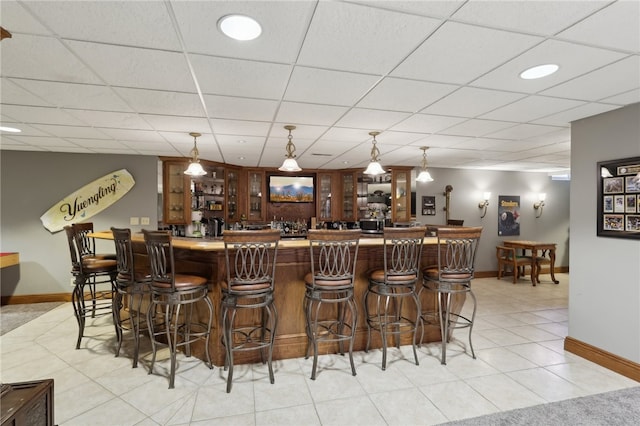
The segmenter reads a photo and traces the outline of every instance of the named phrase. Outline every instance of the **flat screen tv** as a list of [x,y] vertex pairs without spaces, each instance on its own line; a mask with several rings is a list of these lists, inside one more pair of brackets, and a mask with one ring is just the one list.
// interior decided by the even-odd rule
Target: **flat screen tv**
[[273,203],[310,203],[314,201],[314,178],[311,176],[280,176],[274,175],[269,177],[269,201]]

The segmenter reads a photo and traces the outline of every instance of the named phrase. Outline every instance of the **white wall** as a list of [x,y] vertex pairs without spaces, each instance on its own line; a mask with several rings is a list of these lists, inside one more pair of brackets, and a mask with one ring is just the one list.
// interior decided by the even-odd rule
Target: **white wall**
[[[429,168],[434,182],[416,184],[416,220],[423,224],[445,224],[445,198],[443,194],[447,185],[453,186],[450,198],[450,219],[464,219],[464,226],[483,226],[483,231],[480,242],[480,250],[476,259],[476,271],[497,271],[497,261],[495,255],[495,246],[508,239],[518,239],[557,243],[557,253],[556,266],[569,266],[569,190],[570,186],[568,181],[554,181],[545,173],[506,172],[452,169]],[[520,196],[520,235],[512,237],[498,236],[498,199],[499,195]],[[436,216],[422,216],[420,207],[423,194],[436,197]],[[540,218],[535,218],[534,203],[541,192],[547,194],[544,209]],[[478,207],[484,192],[492,192],[485,218],[480,218],[481,211]]]
[[596,236],[597,181],[599,177],[596,162],[640,156],[640,103],[572,123],[572,148],[571,153],[572,175],[570,203],[572,213],[570,223],[572,231],[570,254],[572,260],[570,282],[569,317],[569,336],[635,362],[640,362],[640,240],[629,240]]
[[[86,184],[113,171],[125,168],[131,173],[136,183],[132,189],[120,200],[90,219],[96,230],[105,230],[113,226],[131,228],[134,232],[140,230],[142,226],[129,226],[129,217],[150,217],[150,225],[145,228],[157,228],[157,157],[143,156],[2,151],[0,159],[1,194],[0,219],[1,251],[20,252],[20,278],[15,288],[5,281],[2,285],[2,296],[68,293],[72,290],[70,283],[70,256],[65,231],[53,234],[44,228],[39,218],[48,209],[63,198]],[[116,252],[112,242],[97,241],[98,250],[104,252]]]

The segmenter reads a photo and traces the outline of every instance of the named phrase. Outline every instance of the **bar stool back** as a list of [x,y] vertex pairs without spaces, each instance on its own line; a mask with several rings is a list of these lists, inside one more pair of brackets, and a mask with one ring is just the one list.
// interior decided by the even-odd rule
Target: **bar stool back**
[[[75,231],[76,225],[68,225],[64,227],[67,237],[72,267],[71,273],[74,278],[74,288],[72,294],[72,303],[79,330],[75,349],[79,349],[83,337],[87,318],[93,318],[105,315],[113,315],[112,302],[115,289],[115,279],[117,272],[117,265],[115,260],[81,255],[80,247],[82,246],[83,237]],[[88,288],[89,292],[85,293]]]
[[[177,352],[178,347],[184,347],[186,356],[191,357],[191,344],[196,341],[204,339],[204,346],[208,368],[213,369],[209,349],[209,341],[213,315],[213,306],[208,294],[208,284],[206,278],[194,275],[176,273],[174,254],[171,234],[167,231],[151,231],[143,230],[144,237],[151,267],[151,302],[147,314],[147,319],[152,347],[152,358],[149,374],[153,372],[158,344],[167,344],[170,351],[170,366],[169,389],[174,388]],[[164,308],[164,323],[162,327],[155,324],[153,316],[158,307]],[[207,309],[207,323],[201,322],[198,307],[203,300]],[[184,305],[184,312],[180,311]],[[194,310],[196,314],[194,319]]]
[[[253,231],[225,231],[223,237],[225,250],[226,278],[221,284],[222,291],[221,310],[223,341],[226,353],[225,360],[225,370],[228,370],[226,393],[231,392],[232,384],[235,352],[246,351],[260,351],[263,362],[266,350],[270,382],[275,383],[272,365],[273,347],[277,325],[277,312],[273,299],[277,250],[281,231],[268,229]],[[249,320],[245,324],[238,320],[238,310],[258,310],[259,315],[242,317],[246,318],[259,318],[259,323]]]
[[[338,342],[340,353],[344,354],[343,341],[349,341],[349,357],[353,377],[356,373],[353,357],[353,348],[357,323],[357,309],[354,297],[354,288],[355,272],[359,243],[361,232],[357,230],[309,230],[307,236],[310,248],[311,270],[305,277],[306,288],[304,306],[306,321],[306,331],[308,338],[307,359],[312,346],[314,354],[311,379],[315,380],[316,376],[318,353],[318,344],[322,342]],[[330,318],[322,309],[323,304],[335,305]]]
[[[116,293],[113,299],[113,308],[117,334],[117,341],[116,358],[119,355],[123,340],[123,331],[131,331],[134,339],[134,352],[132,368],[136,368],[138,362],[141,330],[140,326],[141,318],[146,329],[146,315],[141,315],[142,303],[144,298],[148,298],[150,294],[150,287],[151,277],[148,271],[142,271],[136,268],[131,239],[131,230],[126,228],[119,228],[111,227],[115,246],[118,273],[116,277]],[[127,301],[126,309],[122,301],[126,295]],[[127,314],[126,318],[122,318],[123,309]]]
[[[463,328],[469,328],[469,346],[474,360],[475,356],[472,344],[471,335],[476,312],[476,298],[471,289],[471,281],[474,277],[474,266],[478,245],[483,227],[453,227],[451,228],[437,228],[438,249],[438,265],[434,267],[429,267],[423,270],[423,285],[420,291],[426,290],[437,294],[437,303],[433,310],[425,310],[422,314],[423,325],[436,325],[440,327],[441,337],[441,363],[446,365],[446,346],[454,329]],[[473,304],[471,317],[464,316],[452,309],[453,302],[459,303],[459,300],[453,300],[458,295],[467,295],[471,296]]]
[[82,258],[88,258],[109,259],[116,260],[116,253],[96,253],[95,239],[87,234],[93,233],[94,229],[93,222],[73,223],[74,230],[78,244],[78,249]]
[[[411,335],[412,346],[416,365],[419,365],[416,348],[416,332],[420,322],[420,301],[417,295],[416,287],[419,277],[421,256],[426,227],[410,227],[406,228],[384,228],[384,256],[382,269],[376,269],[369,273],[369,284],[364,296],[365,317],[367,322],[367,342],[365,352],[369,349],[372,328],[381,334],[383,355],[382,362],[382,370],[386,369],[387,348],[389,335],[395,336],[395,343],[399,348],[401,335],[407,333]],[[410,299],[415,305],[415,312],[403,312],[403,299]],[[371,303],[370,296],[372,296],[375,304]]]

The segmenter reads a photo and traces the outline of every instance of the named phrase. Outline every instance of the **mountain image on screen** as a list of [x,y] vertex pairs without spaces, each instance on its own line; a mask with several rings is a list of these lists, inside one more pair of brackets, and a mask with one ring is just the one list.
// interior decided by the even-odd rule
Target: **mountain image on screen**
[[272,186],[270,189],[270,202],[312,202],[314,190],[313,187],[290,184],[291,185],[279,186]]

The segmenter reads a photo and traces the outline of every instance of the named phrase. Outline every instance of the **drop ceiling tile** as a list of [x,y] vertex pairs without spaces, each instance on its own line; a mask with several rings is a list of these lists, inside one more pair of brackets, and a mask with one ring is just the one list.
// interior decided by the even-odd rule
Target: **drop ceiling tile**
[[[624,58],[625,54],[602,49],[553,40],[548,40],[474,81],[472,85],[482,87],[527,93],[535,93],[567,81],[593,70]],[[519,77],[520,73],[528,68],[544,64],[559,64],[559,71],[547,77],[533,80],[525,80]]]
[[465,136],[452,136],[448,135],[434,134],[436,135],[431,135],[411,144],[417,147],[420,146],[428,146],[429,148],[428,155],[432,147],[456,147],[464,142],[469,140],[469,138]]
[[530,138],[557,131],[559,128],[549,126],[529,124],[519,124],[519,125],[493,133],[487,135],[487,137],[497,139],[510,139],[517,140]]
[[[304,38],[306,29],[315,7],[315,2],[281,1],[258,2],[222,1],[201,1],[195,2],[174,1],[170,4],[174,12],[188,52],[239,58],[261,60],[286,64],[295,62],[300,47]],[[217,25],[218,19],[229,14],[243,14],[256,19],[262,27],[262,36],[252,41],[240,42],[229,38],[220,32]]]
[[270,122],[245,121],[239,120],[211,119],[212,126],[216,134],[244,135],[253,136],[266,136],[271,126]]
[[456,149],[473,150],[484,150],[497,152],[502,151],[507,151],[509,150],[503,147],[506,145],[504,140],[499,139],[483,138],[467,138],[466,140],[459,142],[452,146]]
[[16,136],[11,139],[27,145],[32,145],[49,149],[53,147],[77,147],[77,145],[68,140],[61,138],[50,136],[41,137],[33,136]]
[[28,2],[27,7],[39,17],[45,19],[49,27],[58,35],[64,38],[85,40],[124,45],[135,45],[163,49],[177,50],[181,48],[164,2],[112,1],[107,2],[99,1],[40,1]]
[[496,131],[514,126],[518,123],[492,120],[472,119],[448,128],[441,133],[451,135],[470,136],[468,137],[483,136]]
[[102,128],[101,131],[110,137],[117,140],[125,142],[129,141],[133,142],[144,141],[152,143],[166,142],[156,131],[151,131],[127,129],[106,128]]
[[196,94],[152,90],[124,88],[113,88],[137,113],[185,116],[204,117],[204,110],[199,98]]
[[238,119],[264,121],[268,121],[273,119],[278,104],[276,101],[257,99],[228,97],[211,95],[205,95],[204,97],[209,117],[221,119]]
[[609,2],[603,1],[527,1],[495,2],[473,0],[468,2],[453,15],[453,19],[481,25],[548,36],[552,35],[579,21],[601,7],[605,6]]
[[288,65],[264,62],[215,57],[192,54],[190,58],[202,93],[209,94],[271,99],[280,100],[286,87],[292,67]]
[[570,149],[571,131],[570,127],[566,127],[561,129],[542,135],[529,138],[528,141],[545,143],[557,145],[566,143],[565,149]]
[[[299,139],[307,139],[315,141],[327,131],[328,126],[324,125],[314,125],[305,124],[299,125],[292,132],[293,140],[294,142]],[[284,126],[292,123],[288,122],[275,121],[270,133],[270,137],[281,137],[285,138],[288,134],[288,130],[284,129]]]
[[509,60],[541,41],[542,38],[451,22],[447,22],[441,27],[424,43],[394,70],[390,74],[394,76],[439,82],[463,84],[476,79],[481,75],[493,69],[496,65]]
[[63,138],[99,139],[111,139],[100,130],[89,127],[49,125],[34,125],[35,128],[52,135]]
[[360,5],[340,2],[318,2],[313,19],[304,40],[304,44],[298,59],[299,64],[325,68],[382,75],[388,73],[407,55],[420,44],[429,33],[435,29],[439,22],[438,20],[378,9],[364,7]]
[[630,90],[630,91],[606,98],[605,98],[600,101],[607,103],[611,103],[616,104],[621,106],[628,105],[635,103],[640,102],[640,88],[638,89]]
[[104,82],[112,86],[178,91],[196,93],[196,87],[190,73],[187,61],[182,53],[147,49],[126,47],[76,41],[67,41],[70,48],[102,78]]
[[547,97],[545,96],[529,96],[513,103],[483,115],[481,118],[506,121],[523,122],[532,121],[547,115],[576,107],[583,104],[583,102],[565,99]]
[[63,109],[64,111],[77,118],[87,125],[99,128],[114,128],[133,129],[152,130],[152,128],[140,115],[133,113],[127,113],[102,111],[86,110]]
[[40,93],[32,93],[24,89],[20,84],[25,81],[30,82],[35,80],[12,79],[2,78],[0,80],[0,86],[1,102],[4,104],[18,104],[34,106],[55,106],[44,99]]
[[392,127],[391,130],[412,132],[433,133],[439,132],[465,121],[465,118],[443,116],[420,114],[415,114],[398,124]]
[[[639,88],[640,86],[640,56],[630,56],[616,63],[604,67],[586,74],[580,77],[542,92],[541,94],[551,96],[564,97],[589,101],[596,101]],[[601,83],[606,80],[606,84]]]
[[299,125],[305,124],[310,125],[330,125],[334,123],[347,111],[347,107],[309,104],[290,102],[282,102],[275,120],[279,122],[284,122]]
[[507,92],[496,90],[490,90],[467,87],[463,87],[445,98],[426,108],[421,112],[430,114],[445,115],[464,117],[475,117],[491,111],[522,98],[527,95],[516,93]]
[[141,114],[139,118],[150,125],[144,128],[154,129],[158,131],[181,132],[187,134],[191,132],[206,133],[210,133],[211,131],[208,120],[205,118],[193,117],[182,117],[162,115],[157,115]]
[[52,124],[78,126],[85,124],[65,112],[57,108],[47,107],[36,107],[16,105],[2,105],[3,114],[19,122],[38,124]]
[[[3,116],[2,121],[3,125],[7,125],[10,127],[18,128],[22,131],[18,134],[21,136],[48,136],[48,135],[35,127],[18,122],[13,122],[8,120]],[[7,136],[12,135],[15,133],[5,132],[0,132],[3,140]]]
[[2,18],[2,27],[12,33],[18,31],[23,34],[47,35],[51,35],[51,31],[41,24],[25,7],[26,6],[24,2],[11,1],[0,1],[0,15]]
[[413,113],[421,110],[426,106],[430,105],[454,91],[458,87],[453,85],[424,82],[420,81],[388,77],[383,80],[366,95],[356,106],[366,108],[373,108],[409,112]]
[[323,135],[323,139],[336,141],[343,142],[348,142],[361,143],[367,141],[371,141],[371,137],[368,134],[370,130],[357,129],[334,126],[329,128],[327,132]]
[[[400,146],[404,146],[412,144],[417,144],[421,140],[425,138],[425,133],[417,133],[401,131],[386,130],[376,137],[377,141],[386,144]],[[368,131],[362,133],[367,133],[366,139],[367,143],[372,141],[372,137],[368,135]],[[359,138],[354,140],[355,141],[360,142]]]
[[[390,128],[396,124],[401,122],[411,115],[407,113],[360,108],[355,108],[348,111],[335,125],[346,127],[350,127],[373,130]],[[395,129],[399,131],[404,129]]]
[[103,150],[101,149],[118,150],[124,150],[128,147],[124,143],[111,139],[97,139],[75,138],[67,138],[68,140],[77,145],[91,149],[96,149]]
[[349,106],[355,104],[381,77],[371,75],[296,66],[293,72],[284,97],[286,101],[304,102],[344,106]]
[[640,1],[618,1],[612,3],[597,14],[590,16],[559,34],[558,37],[576,41],[587,44],[622,50],[635,53],[640,53]]
[[436,0],[422,1],[408,1],[386,0],[353,0],[352,3],[359,3],[373,7],[377,7],[425,16],[439,18],[448,17],[466,1],[459,0],[448,0],[440,1]]
[[23,35],[9,39],[2,43],[2,61],[0,61],[0,74],[4,77],[10,77],[79,83],[100,84],[100,80],[74,55],[58,39],[47,37],[22,34]]
[[567,126],[572,122],[576,120],[592,116],[609,111],[620,108],[620,106],[616,105],[597,103],[587,103],[571,109],[547,116],[541,118],[537,120],[532,121],[532,123],[537,124],[559,126]]

